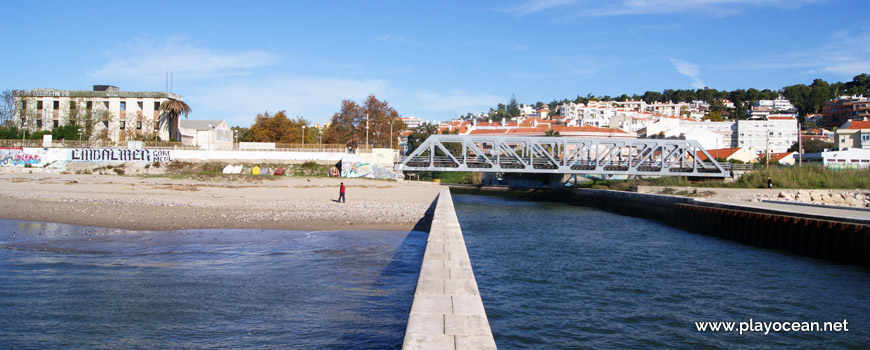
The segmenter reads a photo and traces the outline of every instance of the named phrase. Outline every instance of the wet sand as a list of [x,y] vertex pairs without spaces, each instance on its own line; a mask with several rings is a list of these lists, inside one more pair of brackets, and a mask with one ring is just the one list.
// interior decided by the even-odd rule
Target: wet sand
[[[135,230],[169,230],[203,228],[236,228],[322,231],[333,230],[410,230],[422,219],[442,187],[433,183],[408,181],[400,182],[363,179],[284,177],[266,179],[229,177],[210,180],[172,179],[165,177],[143,177],[107,175],[38,174],[0,174],[0,219],[40,221]],[[344,182],[347,188],[347,203],[337,203],[339,182]]]

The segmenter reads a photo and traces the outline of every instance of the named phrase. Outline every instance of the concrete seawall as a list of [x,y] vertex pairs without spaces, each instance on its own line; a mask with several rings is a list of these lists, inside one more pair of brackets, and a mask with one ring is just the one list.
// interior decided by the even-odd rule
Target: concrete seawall
[[454,208],[449,189],[445,189],[440,192],[436,206],[405,334],[403,349],[497,349],[474,276],[462,232]]
[[713,236],[763,248],[784,250],[798,254],[843,263],[870,266],[870,217],[863,211],[832,208],[818,208],[772,203],[730,203],[702,200],[685,197],[590,189],[571,190],[565,200],[575,204],[594,207],[624,215],[655,219],[691,232]]

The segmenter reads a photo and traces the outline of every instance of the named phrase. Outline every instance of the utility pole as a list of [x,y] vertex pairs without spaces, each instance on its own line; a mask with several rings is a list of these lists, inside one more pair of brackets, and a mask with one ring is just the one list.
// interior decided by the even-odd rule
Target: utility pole
[[368,148],[369,144],[369,115],[367,112],[366,117],[366,145]]
[[798,134],[799,142],[799,151],[798,149],[799,155],[799,167],[802,167],[802,157],[803,153],[802,142],[802,126],[800,122],[800,120],[798,120],[798,124],[799,130]]
[[390,141],[389,146],[390,144],[390,149],[394,148],[392,146],[393,131],[392,127],[393,121],[391,117],[390,122],[390,133],[389,138],[390,136]]

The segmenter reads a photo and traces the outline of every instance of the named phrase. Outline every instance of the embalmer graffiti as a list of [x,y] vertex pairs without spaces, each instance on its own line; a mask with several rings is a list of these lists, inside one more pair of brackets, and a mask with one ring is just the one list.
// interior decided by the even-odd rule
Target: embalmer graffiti
[[70,155],[69,161],[85,161],[89,162],[100,161],[115,161],[119,162],[136,161],[158,162],[171,161],[171,151],[167,150],[156,150],[138,149],[134,150],[126,149],[72,149]]

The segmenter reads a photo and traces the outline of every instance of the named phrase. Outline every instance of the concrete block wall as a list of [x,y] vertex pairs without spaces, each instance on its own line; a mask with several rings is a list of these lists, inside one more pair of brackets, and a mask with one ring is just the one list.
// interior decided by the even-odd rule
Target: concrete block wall
[[445,189],[440,192],[436,206],[405,335],[403,349],[477,349],[497,349],[474,276],[464,240],[449,190]]

